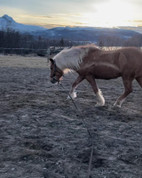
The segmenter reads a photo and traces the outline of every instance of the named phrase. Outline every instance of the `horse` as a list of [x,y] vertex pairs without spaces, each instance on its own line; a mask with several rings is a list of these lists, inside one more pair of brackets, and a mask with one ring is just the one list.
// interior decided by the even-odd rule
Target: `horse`
[[89,82],[93,90],[96,95],[96,106],[105,106],[105,100],[101,91],[98,87],[95,79],[103,79],[107,80],[116,78],[121,77],[123,82],[124,87],[124,91],[122,95],[118,98],[114,104],[114,106],[121,107],[126,98],[132,91],[132,83],[135,78],[138,83],[142,88],[142,51],[134,47],[125,47],[115,50],[106,51],[94,45],[85,45],[81,46],[73,47],[69,49],[65,49],[60,52],[52,58],[50,58],[50,81],[55,84],[61,81],[64,74],[72,70],[78,73],[78,77],[74,82],[70,91],[70,95],[73,99],[77,97],[75,90],[81,81],[82,82],[85,78]]

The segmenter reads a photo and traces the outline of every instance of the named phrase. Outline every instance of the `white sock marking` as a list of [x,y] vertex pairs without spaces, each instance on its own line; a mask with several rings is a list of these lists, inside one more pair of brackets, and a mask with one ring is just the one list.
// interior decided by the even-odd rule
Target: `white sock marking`
[[97,101],[96,107],[97,106],[104,106],[105,104],[105,100],[102,93],[100,89],[99,89],[96,95]]

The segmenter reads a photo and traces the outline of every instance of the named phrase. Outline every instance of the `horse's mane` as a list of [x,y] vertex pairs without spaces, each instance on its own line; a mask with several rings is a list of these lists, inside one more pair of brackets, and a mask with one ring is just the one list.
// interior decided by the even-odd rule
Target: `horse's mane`
[[70,48],[71,49],[65,49],[63,50],[59,53],[53,58],[58,68],[62,70],[63,72],[66,69],[74,70],[78,70],[81,63],[82,63],[83,59],[88,53],[90,49],[97,49],[99,50],[97,46],[91,44],[91,45],[78,46]]

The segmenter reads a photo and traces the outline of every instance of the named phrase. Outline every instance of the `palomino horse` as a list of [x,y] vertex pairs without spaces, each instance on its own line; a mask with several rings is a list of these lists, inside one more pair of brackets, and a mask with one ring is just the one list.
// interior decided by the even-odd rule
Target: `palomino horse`
[[132,47],[109,51],[105,51],[98,48],[94,45],[88,45],[82,46],[73,47],[69,49],[65,49],[59,53],[52,59],[50,59],[51,63],[51,75],[50,75],[52,83],[56,83],[60,81],[63,75],[67,69],[76,71],[79,75],[73,84],[70,93],[71,97],[74,98],[77,96],[75,90],[80,82],[85,79],[89,82],[92,87],[95,94],[96,94],[97,102],[96,106],[101,106],[105,105],[105,100],[101,92],[96,83],[95,79],[106,79],[106,80],[115,78],[122,77],[123,83],[125,88],[124,92],[117,100],[113,105],[120,107],[126,98],[132,91],[132,82],[135,78],[142,88],[142,52],[137,49]]

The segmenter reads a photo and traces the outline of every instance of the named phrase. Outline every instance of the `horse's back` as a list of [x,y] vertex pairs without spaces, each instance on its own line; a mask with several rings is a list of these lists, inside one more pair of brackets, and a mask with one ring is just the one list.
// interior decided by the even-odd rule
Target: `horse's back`
[[133,47],[127,47],[129,48],[125,48],[119,49],[119,52],[124,54],[128,60],[133,60],[133,61],[137,60],[141,62],[142,62],[142,51],[140,49]]
[[95,77],[98,78],[114,78],[118,76],[126,75],[129,76],[134,75],[135,77],[140,76],[142,76],[142,51],[139,49],[132,47],[126,47],[128,48],[123,48],[116,50],[109,51],[99,50],[91,50],[89,54],[85,59],[82,65],[81,64],[81,68],[89,71],[92,71]]

